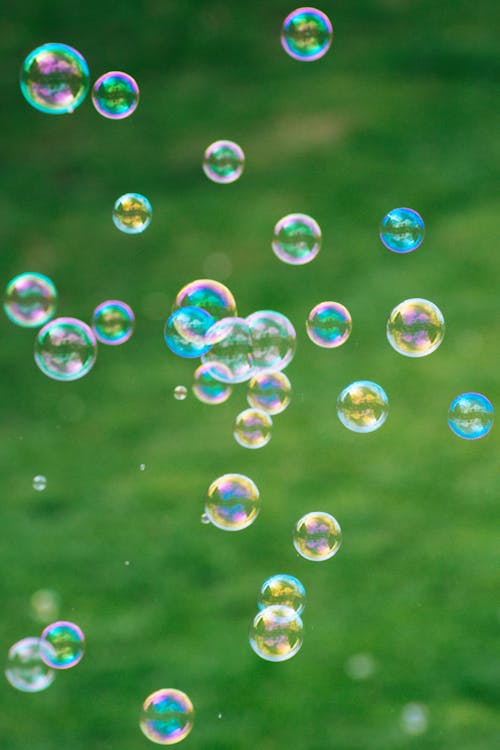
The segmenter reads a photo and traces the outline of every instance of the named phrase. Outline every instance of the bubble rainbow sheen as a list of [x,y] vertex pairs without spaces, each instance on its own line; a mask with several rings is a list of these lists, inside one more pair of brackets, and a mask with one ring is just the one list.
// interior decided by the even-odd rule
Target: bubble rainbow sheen
[[93,87],[92,94],[92,101],[97,112],[103,116],[110,119],[122,119],[128,117],[134,112],[138,105],[139,101],[139,88],[134,78],[126,73],[118,71],[111,71],[98,78]]
[[399,254],[403,254],[408,253],[418,248],[423,241],[425,228],[423,220],[419,213],[410,208],[401,207],[391,210],[382,220],[379,234],[381,241],[387,249]]
[[417,358],[429,355],[439,347],[443,339],[445,331],[445,323],[443,315],[439,308],[433,303],[427,300],[418,298],[412,298],[402,302],[393,309],[388,318],[386,330],[388,340],[393,349],[404,356]]
[[284,411],[290,403],[291,397],[291,384],[287,376],[281,372],[267,373],[269,372],[262,372],[251,378],[248,385],[247,400],[251,407],[255,409],[259,409],[269,414],[274,415],[278,414]]
[[253,313],[246,319],[250,331],[252,348],[252,358],[255,375],[259,372],[277,372],[285,368],[292,361],[296,347],[296,332],[290,320],[284,314],[271,310],[261,310]]
[[140,727],[145,737],[157,744],[168,745],[176,744],[186,738],[193,728],[194,716],[194,710],[192,702],[184,692],[176,689],[159,689],[147,697],[143,704],[140,719]]
[[331,46],[333,35],[333,29],[330,19],[320,10],[310,7],[301,7],[291,12],[284,20],[281,35],[281,42],[284,49],[292,58],[301,61],[314,61],[324,56]]
[[85,643],[84,634],[77,624],[67,621],[58,621],[48,625],[43,631],[40,638],[52,647],[52,651],[50,657],[42,656],[47,665],[55,669],[68,669],[73,667],[80,662],[84,655]]
[[108,345],[119,345],[124,343],[129,340],[133,333],[135,324],[135,317],[133,311],[129,305],[124,302],[117,300],[108,300],[98,305],[93,314],[92,327],[98,341]]
[[337,553],[341,545],[342,537],[340,525],[336,519],[328,513],[320,511],[314,511],[306,514],[298,520],[295,526],[293,536],[293,544],[299,555],[308,560],[315,561],[323,561],[331,558]]
[[31,693],[40,692],[48,688],[55,679],[55,671],[48,666],[47,662],[54,654],[52,646],[39,638],[30,637],[20,640],[9,649],[5,674],[9,683],[18,690]]
[[258,489],[254,482],[247,476],[239,474],[225,474],[213,481],[208,489],[205,501],[205,512],[213,525],[227,531],[239,531],[248,527],[256,520],[260,510],[260,497]]
[[69,317],[54,319],[48,323],[39,331],[35,341],[35,361],[40,370],[50,378],[61,381],[70,381],[78,379],[86,375],[94,365],[97,355],[97,341],[91,328],[81,320]]
[[488,398],[480,393],[472,392],[466,392],[456,397],[451,403],[448,414],[448,423],[452,431],[459,437],[469,440],[473,440],[481,438],[487,435],[490,431],[492,427],[494,419],[494,407]]
[[240,146],[235,142],[227,140],[218,140],[207,147],[204,154],[202,164],[204,172],[211,181],[222,184],[228,184],[237,180],[241,175],[244,169],[245,158],[244,153]]
[[24,60],[21,70],[20,83],[22,93],[31,106],[42,112],[50,114],[59,114],[72,113],[84,100],[89,89],[89,71],[87,63],[83,56],[75,49],[68,45],[60,43],[47,43],[33,50]]
[[237,316],[236,302],[231,292],[226,286],[219,282],[211,279],[198,279],[187,284],[177,294],[173,310],[185,306],[192,306],[201,308],[213,316],[216,321],[226,317],[233,317]]
[[[229,383],[231,374],[228,368],[219,363],[215,365],[209,362],[199,366],[194,372],[192,389],[194,394],[198,400],[206,404],[217,405],[223,403],[229,399],[232,393],[232,387]],[[212,374],[215,366],[219,372],[219,378],[215,378]],[[220,380],[222,376],[224,381]]]
[[275,225],[272,244],[273,251],[280,260],[290,265],[302,265],[310,262],[316,257],[320,250],[322,236],[320,227],[312,217],[298,212],[284,217]]
[[249,408],[239,413],[235,420],[233,432],[234,437],[237,443],[243,447],[251,449],[256,449],[264,447],[270,441],[272,433],[272,420],[269,414],[261,410],[253,408]]
[[316,305],[310,312],[306,321],[306,330],[309,337],[312,342],[321,347],[328,348],[334,348],[340,346],[346,342],[350,335],[352,330],[352,321],[350,313],[345,306],[337,302],[330,301],[326,301]]
[[38,327],[43,325],[55,315],[57,300],[57,291],[52,280],[43,274],[27,272],[16,276],[7,284],[4,301],[4,310],[9,319],[14,323],[22,327]]
[[177,385],[174,389],[174,396],[175,400],[182,401],[186,399],[187,395],[187,389],[185,386],[181,385]]
[[280,662],[292,658],[301,648],[303,641],[303,624],[299,614],[291,607],[280,605],[269,605],[258,612],[250,626],[249,637],[251,648],[262,659],[273,662]]
[[126,193],[118,198],[115,202],[112,216],[115,226],[122,232],[128,234],[138,234],[144,232],[150,224],[152,219],[152,207],[150,202],[144,195],[137,193]]
[[362,380],[354,382],[344,388],[337,399],[337,415],[342,424],[353,432],[366,433],[379,429],[387,419],[389,404],[387,395],[381,386],[371,381]]
[[211,373],[214,378],[231,384],[243,382],[249,379],[254,371],[252,357],[252,348],[249,328],[245,319],[234,317],[229,317],[215,322],[213,326],[207,331],[206,340],[211,346],[210,350],[202,356],[202,363],[211,366]]
[[198,358],[210,350],[211,344],[207,342],[206,335],[214,323],[214,318],[206,311],[197,307],[183,307],[174,311],[169,317],[164,328],[164,338],[165,342],[172,352],[184,358]]
[[300,615],[305,608],[306,592],[302,583],[294,576],[287,574],[276,574],[265,580],[261,587],[258,600],[258,605],[259,609],[263,609],[269,606],[276,605],[286,606],[291,608]]

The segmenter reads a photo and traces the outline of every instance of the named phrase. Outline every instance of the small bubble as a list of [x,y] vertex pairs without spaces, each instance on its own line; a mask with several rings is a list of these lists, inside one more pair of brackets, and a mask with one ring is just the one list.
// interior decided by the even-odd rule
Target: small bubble
[[46,324],[38,333],[35,342],[35,362],[42,372],[50,378],[60,381],[73,381],[86,375],[94,365],[97,355],[97,342],[94,333],[90,327],[80,320],[74,318],[66,317],[55,319]]
[[23,692],[33,693],[42,691],[49,687],[55,679],[55,672],[47,663],[53,657],[55,652],[51,645],[40,638],[30,638],[22,639],[9,649],[5,674],[8,681],[13,687]]
[[140,471],[144,471],[146,467],[147,466],[143,463],[142,465],[141,463],[139,467]]
[[400,721],[402,730],[406,733],[412,735],[417,735],[425,733],[428,728],[428,724],[429,714],[428,709],[425,705],[418,703],[408,703],[402,709]]
[[45,624],[54,620],[58,617],[60,606],[60,597],[57,592],[49,589],[42,589],[33,593],[30,600],[32,616],[36,621]]
[[174,398],[177,400],[182,401],[186,399],[187,395],[187,389],[184,385],[179,385],[175,387],[174,392]]
[[234,425],[233,435],[237,443],[243,447],[251,449],[258,449],[264,447],[270,441],[272,433],[272,418],[268,413],[259,409],[249,408],[237,415]]
[[373,675],[376,669],[376,664],[374,659],[369,653],[358,653],[352,655],[346,660],[345,667],[345,671],[350,678],[354,680],[363,680],[367,679]]
[[45,476],[41,475],[36,475],[33,479],[32,485],[34,490],[38,491],[42,491],[46,489],[47,484],[47,480]]

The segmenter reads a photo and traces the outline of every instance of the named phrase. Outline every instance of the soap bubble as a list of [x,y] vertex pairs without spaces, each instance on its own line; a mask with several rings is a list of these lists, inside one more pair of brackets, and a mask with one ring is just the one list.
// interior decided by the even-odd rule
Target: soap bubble
[[417,298],[404,300],[392,310],[387,322],[387,338],[392,347],[400,354],[410,357],[420,357],[427,356],[438,348],[444,338],[445,326],[443,315],[437,306],[428,300]]
[[58,615],[60,607],[60,597],[57,592],[49,589],[41,589],[33,593],[30,600],[32,616],[36,621],[44,624],[54,620]]
[[131,337],[134,330],[135,321],[135,317],[133,312],[129,305],[124,302],[117,300],[108,300],[98,305],[94,311],[93,316],[92,327],[98,341],[108,345],[118,345],[124,343]]
[[492,404],[487,397],[479,393],[471,392],[467,392],[456,397],[451,404],[448,413],[448,423],[452,431],[459,437],[470,440],[482,438],[489,433],[493,424],[494,414],[494,409]]
[[387,214],[382,221],[380,229],[380,238],[385,247],[394,252],[401,254],[410,252],[418,248],[423,241],[424,237],[424,223],[422,218],[415,210],[403,207],[394,209]]
[[8,652],[7,664],[5,673],[8,681],[13,687],[21,691],[33,693],[43,691],[51,685],[55,678],[55,671],[48,666],[48,661],[54,654],[52,646],[41,639],[30,637],[21,640],[13,645]]
[[211,522],[209,517],[207,513],[205,512],[203,512],[200,518],[202,524],[205,525],[209,525]]
[[4,309],[9,319],[16,324],[23,327],[35,327],[42,326],[52,318],[55,313],[57,300],[57,291],[51,279],[41,274],[35,273],[24,273],[15,277],[7,284],[4,303]]
[[[215,364],[209,363],[199,365],[193,376],[194,380],[192,388],[194,394],[199,401],[207,404],[218,405],[228,400],[232,392],[232,386],[227,382],[231,375],[230,370],[221,363]],[[211,374],[215,367],[219,374],[218,380]],[[224,382],[220,379],[224,377]]]
[[129,75],[123,72],[115,71],[111,71],[98,78],[93,87],[92,94],[92,100],[95,107],[98,112],[105,117],[111,119],[122,119],[128,117],[134,112],[138,105],[139,99],[139,88],[135,80]]
[[72,381],[80,378],[87,374],[95,363],[97,354],[97,344],[95,336],[90,327],[80,320],[69,317],[56,319],[46,324],[39,332],[35,341],[35,362],[42,372],[51,378],[62,381]]
[[306,321],[306,327],[307,333],[312,342],[322,347],[329,348],[337,347],[343,344],[350,336],[352,329],[352,321],[349,311],[342,304],[330,301],[326,301],[318,304],[311,310]]
[[408,703],[402,709],[400,721],[402,730],[406,733],[412,735],[417,735],[425,733],[428,728],[428,710],[425,705],[417,703]]
[[387,419],[388,413],[388,398],[384,390],[374,382],[362,380],[354,382],[343,389],[337,400],[337,415],[344,426],[355,432],[364,433],[371,432],[381,427]]
[[34,490],[39,491],[44,491],[47,485],[47,480],[45,476],[41,475],[36,475],[33,479],[32,485]]
[[246,318],[251,337],[253,366],[257,372],[275,372],[284,369],[291,361],[295,353],[296,343],[296,333],[293,326],[286,316],[278,312],[270,310],[261,310],[253,313]]
[[244,319],[235,317],[229,317],[218,321],[207,331],[206,340],[212,347],[201,357],[202,363],[211,365],[210,372],[215,379],[219,379],[223,382],[234,383],[244,382],[250,378],[254,372],[252,360],[252,351],[249,327]]
[[308,263],[314,259],[321,249],[321,229],[314,219],[304,214],[297,213],[285,216],[275,225],[272,248],[276,256],[285,263],[293,265],[300,265]]
[[279,605],[271,605],[259,611],[250,626],[249,638],[251,647],[258,656],[267,661],[278,662],[292,658],[301,648],[303,641],[303,623],[298,613],[291,607]]
[[201,308],[207,312],[216,320],[228,317],[234,317],[237,315],[236,302],[230,290],[224,285],[217,281],[209,279],[200,279],[189,283],[182,288],[177,295],[174,306],[174,310],[179,307],[188,306]]
[[82,631],[76,624],[66,621],[58,621],[48,625],[43,631],[40,638],[51,645],[52,651],[49,657],[42,655],[42,657],[48,666],[57,669],[67,669],[73,667],[80,662],[84,654],[84,635]]
[[214,182],[219,183],[231,183],[237,180],[241,175],[243,171],[245,158],[244,153],[239,145],[229,140],[220,140],[213,143],[206,149],[203,159],[203,169],[207,177]]
[[314,561],[323,561],[329,559],[337,553],[341,545],[342,536],[339,523],[333,516],[325,512],[309,512],[298,520],[295,526],[293,537],[293,544],[297,552],[306,559]]
[[332,24],[327,16],[319,10],[309,7],[301,7],[291,12],[284,21],[281,36],[281,42],[284,49],[292,58],[302,61],[314,61],[324,56],[331,45],[333,34]]
[[253,377],[249,382],[248,388],[247,399],[251,406],[273,415],[283,412],[287,407],[291,399],[291,385],[289,380],[285,374],[281,372],[270,373],[262,372]]
[[22,66],[20,83],[22,92],[27,101],[35,108],[43,113],[56,114],[71,113],[82,103],[89,89],[89,71],[87,63],[81,54],[73,48],[65,44],[55,43],[49,43],[41,46],[32,51],[26,58]]
[[205,504],[205,510],[211,523],[221,529],[231,531],[239,531],[251,525],[258,516],[260,509],[260,501],[258,488],[249,477],[239,474],[226,474],[213,481],[208,489]]
[[206,311],[197,307],[182,307],[173,312],[169,317],[164,328],[164,338],[167,345],[176,355],[186,358],[197,358],[209,351],[211,344],[206,342],[206,335],[214,322],[214,318]]
[[128,234],[135,234],[142,233],[150,225],[152,217],[152,206],[148,199],[143,195],[136,193],[128,193],[119,197],[115,202],[112,216],[115,226],[121,231]]
[[376,663],[372,655],[368,653],[357,653],[348,658],[345,663],[345,671],[350,678],[354,680],[365,680],[372,676],[376,670]]
[[144,735],[153,742],[164,745],[170,745],[175,744],[186,738],[193,726],[194,716],[194,708],[188,696],[180,690],[172,689],[160,689],[148,696],[143,705],[140,720],[140,727]]
[[258,409],[251,408],[245,410],[238,414],[235,421],[233,434],[237,443],[243,447],[253,449],[257,449],[265,446],[271,440],[272,421],[271,417],[265,412]]
[[291,575],[287,574],[276,574],[267,579],[261,586],[258,602],[259,609],[263,609],[272,605],[279,605],[289,607],[300,615],[304,609],[305,605],[306,593],[304,586],[298,579]]
[[186,399],[187,395],[187,389],[184,385],[179,385],[175,387],[174,392],[174,398],[177,400],[181,401]]

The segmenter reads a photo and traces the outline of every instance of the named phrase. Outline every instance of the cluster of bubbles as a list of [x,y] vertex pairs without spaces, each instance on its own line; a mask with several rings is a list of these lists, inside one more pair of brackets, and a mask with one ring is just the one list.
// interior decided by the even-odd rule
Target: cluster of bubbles
[[249,633],[250,646],[259,657],[265,660],[275,662],[284,661],[293,657],[301,648],[303,641],[303,623],[300,616],[305,608],[306,591],[302,583],[292,575],[286,574],[276,574],[265,580],[261,587],[258,599],[258,612],[251,623]]
[[143,704],[140,717],[140,727],[146,738],[157,744],[166,745],[175,744],[186,738],[192,729],[194,720],[194,710],[192,702],[184,692],[171,688],[157,690],[147,697]]

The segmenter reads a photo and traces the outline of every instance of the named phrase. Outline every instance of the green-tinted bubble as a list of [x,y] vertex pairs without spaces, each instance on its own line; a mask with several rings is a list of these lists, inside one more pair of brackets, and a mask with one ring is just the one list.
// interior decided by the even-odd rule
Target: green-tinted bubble
[[250,626],[249,638],[251,647],[258,656],[266,661],[278,662],[290,659],[299,651],[303,642],[303,623],[298,613],[290,607],[279,605],[271,605],[258,612]]
[[332,25],[328,17],[320,10],[310,7],[301,7],[291,12],[284,20],[281,36],[281,42],[284,49],[292,58],[301,61],[314,61],[324,56],[331,45],[333,33]]
[[258,409],[251,408],[243,411],[236,417],[233,434],[237,443],[243,447],[253,449],[257,449],[265,446],[271,440],[272,420],[268,413]]
[[319,252],[321,247],[321,229],[315,220],[307,215],[298,213],[285,216],[275,225],[272,247],[276,256],[285,263],[293,265],[303,265],[313,260]]
[[34,490],[38,491],[42,491],[46,489],[47,484],[47,480],[45,476],[41,475],[36,475],[33,479],[32,485]]
[[[228,400],[232,392],[232,387],[228,382],[231,376],[230,370],[220,363],[216,365],[209,362],[199,366],[194,373],[192,390],[197,399],[203,403],[215,405],[223,403]],[[212,373],[216,369],[219,373],[219,378],[214,378]],[[224,378],[224,383],[221,378]]]
[[85,641],[83,632],[76,624],[66,621],[57,621],[47,626],[43,631],[41,635],[42,640],[50,644],[54,652],[47,658],[43,656],[44,659],[49,666],[56,669],[67,669],[73,667],[80,662],[84,654]]
[[244,318],[230,317],[218,321],[207,331],[206,341],[210,348],[201,358],[203,363],[211,366],[211,375],[216,379],[229,383],[239,383],[250,379],[254,371],[252,360],[252,347],[249,328]]
[[327,348],[334,348],[340,346],[347,340],[351,333],[352,327],[352,321],[349,311],[342,304],[335,302],[327,301],[318,304],[311,310],[306,321],[306,327],[307,333],[311,341],[319,346]]
[[230,290],[224,285],[217,281],[210,279],[198,279],[184,286],[177,295],[174,306],[174,310],[180,307],[188,306],[201,308],[211,315],[216,321],[226,317],[233,317],[237,316],[236,302]]
[[93,314],[92,328],[99,342],[109,345],[118,345],[124,343],[131,337],[134,330],[135,321],[135,317],[133,312],[129,305],[124,302],[117,300],[109,300],[98,305]]
[[95,82],[92,93],[92,100],[95,107],[98,112],[105,117],[111,119],[122,119],[128,117],[134,112],[138,105],[139,99],[139,88],[135,80],[129,75],[125,73],[117,71],[112,71],[103,75]]
[[306,593],[304,586],[297,578],[288,574],[276,574],[267,579],[262,585],[259,596],[258,603],[259,610],[272,605],[280,605],[290,607],[300,615],[304,609],[305,605]]
[[290,402],[291,396],[291,385],[289,380],[285,374],[281,372],[270,373],[262,372],[252,378],[249,382],[247,395],[247,399],[249,403],[253,408],[258,409],[273,415],[283,412],[287,407]]
[[254,482],[246,476],[239,474],[225,474],[214,481],[208,489],[205,502],[205,511],[211,523],[221,529],[229,531],[237,531],[247,528],[256,520],[260,510],[260,498],[258,489]]

